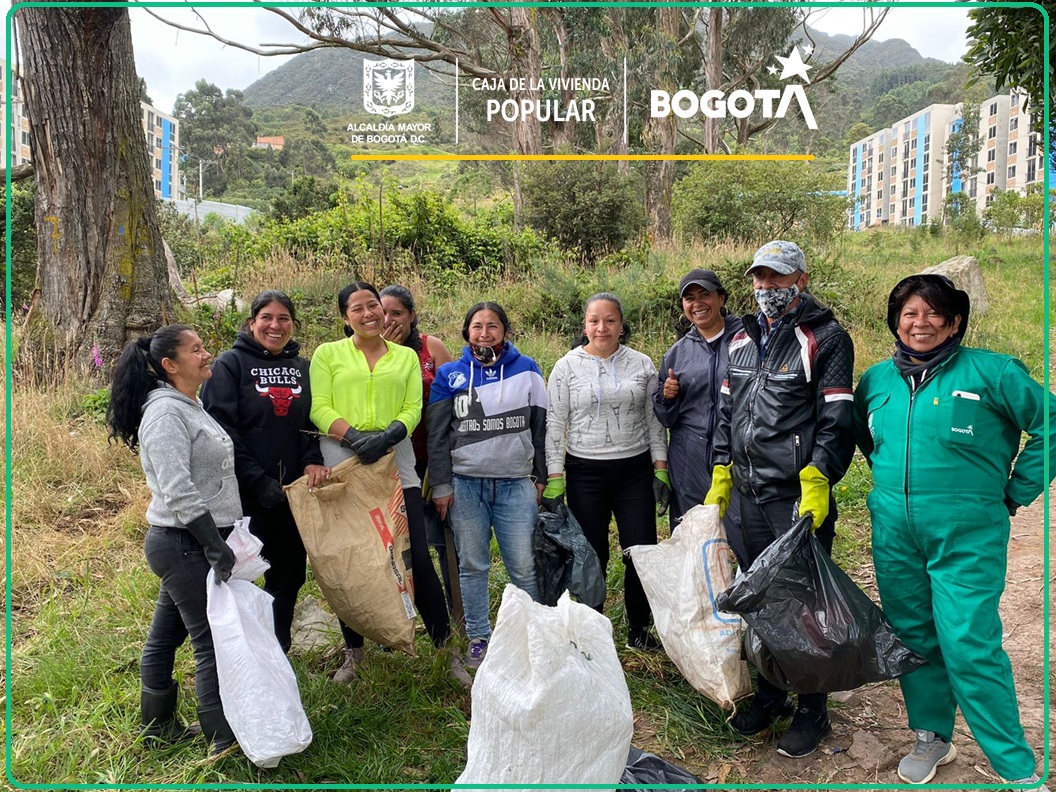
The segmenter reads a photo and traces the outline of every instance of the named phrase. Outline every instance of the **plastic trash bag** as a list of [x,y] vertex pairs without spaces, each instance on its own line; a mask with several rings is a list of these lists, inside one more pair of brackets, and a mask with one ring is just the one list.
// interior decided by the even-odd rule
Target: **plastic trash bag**
[[533,537],[536,567],[536,577],[542,603],[551,606],[556,605],[562,593],[567,590],[582,603],[593,608],[601,607],[606,597],[606,581],[601,569],[600,561],[572,513],[563,504],[556,507],[556,512],[545,511],[540,513]]
[[296,677],[274,634],[272,596],[251,582],[268,568],[268,563],[259,556],[260,541],[249,534],[245,518],[228,539],[237,556],[231,579],[215,586],[215,573],[211,569],[207,576],[207,615],[212,633],[221,700],[226,718],[243,752],[258,766],[264,768],[275,768],[283,756],[301,752],[312,742],[312,732],[301,702]]
[[727,709],[732,709],[735,700],[750,693],[750,679],[747,666],[741,656],[741,636],[745,625],[739,616],[724,613],[716,605],[716,597],[728,588],[732,575],[731,554],[718,507],[700,505],[688,510],[673,536],[656,545],[638,545],[628,549],[651,607],[657,631],[668,656],[695,690]]
[[[620,782],[623,785],[638,785],[655,784],[696,786],[704,784],[702,780],[685,770],[655,755],[632,746],[627,759],[627,764]],[[668,786],[668,789],[677,790],[678,786]]]
[[456,785],[491,784],[597,784],[616,785],[624,772],[633,730],[633,715],[624,673],[616,653],[609,619],[564,594],[554,608],[541,605],[513,585],[506,585],[489,649],[476,675],[472,689],[472,714],[467,748],[468,762]]
[[746,653],[766,679],[784,689],[803,693],[830,692],[853,689],[872,682],[896,678],[926,664],[926,660],[909,649],[896,635],[879,607],[831,560],[809,528],[809,515],[797,521],[789,531],[776,539],[716,602],[724,610],[741,614],[757,637],[746,640]]

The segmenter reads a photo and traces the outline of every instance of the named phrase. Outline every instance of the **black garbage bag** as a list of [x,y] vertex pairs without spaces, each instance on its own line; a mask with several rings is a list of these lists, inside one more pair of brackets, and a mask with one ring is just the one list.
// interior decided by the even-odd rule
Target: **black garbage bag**
[[[620,781],[620,785],[645,784],[655,784],[697,786],[703,784],[702,780],[685,770],[655,755],[631,746],[626,767]],[[669,789],[674,790],[678,788],[670,785]]]
[[798,520],[789,531],[777,538],[729,588],[715,599],[719,610],[740,614],[754,634],[745,638],[745,654],[767,680],[782,688],[802,693],[830,692],[853,689],[870,682],[896,678],[926,664],[926,659],[913,652],[898,638],[880,608],[831,560],[811,531],[809,515]]
[[566,589],[582,603],[594,608],[600,607],[604,602],[606,594],[606,584],[597,555],[583,533],[582,529],[565,505],[555,505],[555,511],[540,512],[533,539],[536,565],[536,578],[542,603],[553,607]]

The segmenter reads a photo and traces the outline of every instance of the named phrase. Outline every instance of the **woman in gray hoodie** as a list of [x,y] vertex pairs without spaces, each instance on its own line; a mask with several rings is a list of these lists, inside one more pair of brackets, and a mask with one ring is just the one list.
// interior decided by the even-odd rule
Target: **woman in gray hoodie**
[[206,614],[206,575],[212,567],[218,584],[229,579],[236,558],[224,539],[242,513],[234,465],[234,447],[226,431],[204,410],[196,395],[200,385],[212,375],[209,354],[195,330],[183,325],[168,325],[127,345],[114,368],[107,419],[111,439],[123,441],[134,453],[138,449],[152,498],[146,514],[150,525],[145,541],[146,559],[161,583],[153,619],[141,659],[141,704],[144,737],[152,741],[172,741],[194,735],[176,719],[177,684],[172,678],[176,650],[189,636],[194,652],[199,722],[216,755],[236,741],[222,710],[212,637]]

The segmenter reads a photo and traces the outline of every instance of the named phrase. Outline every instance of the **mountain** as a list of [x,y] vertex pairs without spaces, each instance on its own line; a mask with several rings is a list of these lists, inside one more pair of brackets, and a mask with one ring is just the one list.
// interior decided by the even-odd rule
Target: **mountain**
[[[317,49],[301,54],[260,78],[244,90],[244,102],[255,110],[299,105],[319,108],[332,108],[347,113],[362,112],[363,60],[377,61],[381,59],[341,47]],[[440,80],[450,80],[415,64],[415,107],[425,109],[452,101],[452,87]]]

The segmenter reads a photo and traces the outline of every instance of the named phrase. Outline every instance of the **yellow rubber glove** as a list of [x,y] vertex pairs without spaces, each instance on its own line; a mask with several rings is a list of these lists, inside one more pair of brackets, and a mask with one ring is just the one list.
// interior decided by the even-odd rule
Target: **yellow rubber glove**
[[711,486],[704,499],[704,505],[717,505],[720,510],[720,517],[724,516],[729,506],[732,494],[733,485],[732,472],[732,463],[724,465],[716,464],[713,469]]
[[810,512],[813,516],[813,522],[812,529],[816,530],[826,519],[829,512],[830,488],[828,479],[814,466],[807,466],[800,471],[801,495],[799,510],[800,515]]

